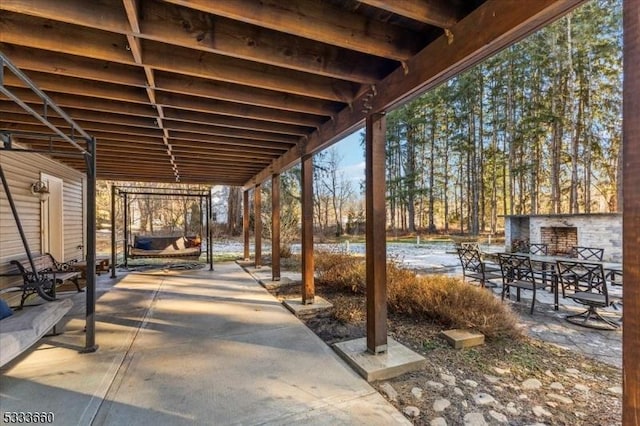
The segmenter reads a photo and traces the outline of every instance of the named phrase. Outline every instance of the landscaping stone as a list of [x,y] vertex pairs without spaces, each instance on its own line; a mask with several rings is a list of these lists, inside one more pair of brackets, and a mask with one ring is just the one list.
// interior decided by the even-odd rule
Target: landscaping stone
[[477,393],[473,395],[474,403],[477,405],[485,405],[495,403],[496,401],[493,396],[487,393]]
[[621,386],[615,386],[607,389],[608,392],[615,395],[621,395],[623,394],[623,390]]
[[499,412],[492,410],[490,410],[489,413],[490,416],[497,421],[501,423],[508,423],[508,421],[507,417],[503,414]]
[[486,426],[487,424],[482,413],[476,412],[471,412],[473,413],[469,413],[464,416],[464,425],[467,426]]
[[539,406],[535,406],[532,408],[533,414],[537,417],[552,417],[552,413],[547,410],[543,407],[538,405]]
[[459,396],[464,396],[464,393],[460,388],[456,387],[454,389],[454,393]]
[[549,377],[552,378],[556,378],[555,374],[550,370],[546,370],[544,374]]
[[494,367],[494,371],[500,376],[505,375],[510,373],[510,369],[503,369],[498,367]]
[[483,334],[467,330],[459,329],[453,329],[441,332],[441,334],[445,339],[453,348],[458,349],[468,348],[484,344],[485,338]]
[[414,418],[419,416],[420,415],[420,411],[417,407],[413,406],[408,406],[403,409],[403,413],[409,417],[410,417]]
[[437,417],[437,418],[432,419],[430,423],[430,426],[447,426],[447,423],[445,419],[441,417]]
[[397,392],[391,384],[387,382],[384,382],[380,387],[381,390],[386,397],[391,401],[397,401],[398,397],[398,393]]
[[433,381],[429,381],[426,383],[426,387],[437,390],[442,390],[444,387],[445,386],[441,383]]
[[521,411],[516,407],[515,403],[511,402],[509,403],[508,403],[506,407],[506,411],[510,414],[515,415],[519,415]]
[[455,386],[456,384],[456,377],[452,375],[443,373],[441,373],[440,376],[441,380],[446,384],[451,386]]
[[549,385],[550,389],[557,390],[564,390],[564,386],[560,383],[558,382],[554,382]]
[[451,405],[451,402],[448,400],[443,398],[441,399],[437,399],[433,404],[433,410],[436,412],[441,412],[443,411]]
[[574,387],[575,390],[585,392],[589,392],[590,388],[586,385],[582,384],[577,383],[579,384],[575,384]]
[[539,389],[542,385],[542,384],[539,379],[531,378],[526,380],[522,383],[522,389],[529,390],[534,390]]
[[565,396],[553,393],[550,393],[546,395],[548,399],[549,398],[559,402],[562,404],[566,405],[573,404],[573,401],[569,398]]
[[467,386],[474,388],[478,386],[478,383],[476,381],[468,379],[464,380],[463,383]]
[[413,387],[411,391],[411,393],[415,399],[421,400],[423,397],[423,391],[421,388],[417,387]]
[[485,374],[484,376],[487,381],[492,384],[498,383],[500,380],[500,378],[491,375]]
[[573,375],[577,375],[581,372],[580,371],[574,368],[568,368],[564,371],[568,374]]

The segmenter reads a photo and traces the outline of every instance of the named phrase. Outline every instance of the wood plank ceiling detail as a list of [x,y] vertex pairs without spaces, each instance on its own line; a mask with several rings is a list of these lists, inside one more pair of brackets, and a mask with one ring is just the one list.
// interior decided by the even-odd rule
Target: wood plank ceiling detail
[[[358,0],[91,0],[1,0],[0,5],[0,49],[83,128],[97,139],[97,177],[103,179],[198,183],[251,186],[292,165],[303,155],[321,150],[363,125],[367,113],[384,111],[440,83],[574,8],[585,0],[404,0],[400,1]],[[50,131],[9,100],[0,96],[0,130],[13,132],[15,140],[42,151],[54,146],[62,152],[54,157],[84,172],[84,161],[65,154],[74,150],[64,143],[40,137]],[[36,110],[43,109],[38,100],[15,76],[5,72],[4,84]],[[64,122],[49,112],[52,121],[64,128]]]

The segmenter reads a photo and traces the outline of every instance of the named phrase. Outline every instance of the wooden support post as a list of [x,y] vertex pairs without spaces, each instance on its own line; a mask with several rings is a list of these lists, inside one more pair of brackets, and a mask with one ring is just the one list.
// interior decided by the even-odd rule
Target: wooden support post
[[386,216],[385,193],[385,142],[386,122],[383,114],[374,114],[367,117],[366,122],[366,166],[365,170],[366,184],[366,299],[367,321],[367,350],[371,353],[375,354],[387,351],[387,325],[386,260]]
[[623,260],[624,304],[623,327],[623,425],[628,426],[640,424],[640,351],[640,252],[637,245],[640,240],[640,119],[640,46],[640,0],[624,0],[623,11],[624,63],[623,102]]
[[301,174],[302,178],[302,231],[301,235],[302,267],[302,304],[313,304],[315,296],[314,273],[313,242],[313,159],[312,155],[307,155],[302,157],[302,170]]
[[128,194],[125,192],[123,195],[123,201],[124,205],[123,214],[123,219],[124,223],[123,230],[123,244],[124,260],[124,264],[125,268],[128,267],[128,253],[129,231],[128,227],[129,215],[129,205]]
[[271,230],[272,238],[272,281],[279,281],[281,277],[280,252],[280,174],[272,174],[272,220],[271,224],[272,228]]
[[261,208],[261,187],[259,184],[254,187],[254,230],[255,252],[255,267],[259,269],[262,265],[261,253],[262,243],[261,236],[262,238],[262,231]]
[[243,226],[244,248],[244,260],[247,261],[250,259],[250,254],[249,247],[250,241],[249,218],[249,191],[245,190],[243,193]]
[[87,140],[87,152],[85,155],[85,159],[87,171],[86,208],[87,225],[86,230],[86,242],[87,246],[86,265],[86,295],[85,310],[86,314],[85,327],[85,347],[79,352],[84,353],[95,352],[98,348],[96,341],[96,320],[95,316],[96,302],[96,203],[96,143],[95,139]]
[[112,184],[111,189],[111,273],[110,278],[116,278],[117,249],[116,228],[116,186]]
[[209,265],[209,270],[212,271],[214,270],[213,265],[213,224],[211,223],[213,219],[213,207],[211,194],[212,188],[210,187],[205,201],[207,202],[208,206],[208,214],[206,223],[207,229],[207,253]]

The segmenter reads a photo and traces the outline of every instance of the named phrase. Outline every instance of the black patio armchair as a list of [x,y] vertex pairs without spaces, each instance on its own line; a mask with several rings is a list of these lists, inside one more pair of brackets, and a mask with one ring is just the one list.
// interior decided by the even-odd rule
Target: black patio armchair
[[501,275],[499,273],[500,269],[497,265],[484,261],[482,258],[479,250],[472,248],[460,247],[456,249],[461,262],[463,274],[463,280],[478,281],[482,287],[496,287],[495,283],[491,282],[492,279],[499,279]]
[[580,260],[593,261],[603,261],[604,248],[600,248],[588,247],[578,246],[571,247],[570,257],[575,258]]
[[505,295],[508,294],[511,298],[511,288],[516,288],[516,300],[520,301],[521,290],[525,290],[532,291],[532,299],[530,313],[533,314],[536,298],[536,290],[545,288],[545,280],[541,279],[536,271],[532,268],[531,261],[528,255],[517,254],[513,253],[500,253],[499,257],[503,287],[502,286],[501,298],[504,302]]
[[548,253],[548,244],[544,243],[533,243],[529,244],[529,253],[533,255],[547,255]]
[[577,314],[567,315],[566,319],[570,322],[582,326],[601,329],[618,329],[618,324],[604,317],[598,312],[598,308],[603,308],[611,306],[613,301],[610,299],[604,269],[602,263],[592,263],[583,261],[557,260],[557,279],[563,290],[563,298],[567,289],[574,291],[567,296],[580,304],[587,306],[587,310]]

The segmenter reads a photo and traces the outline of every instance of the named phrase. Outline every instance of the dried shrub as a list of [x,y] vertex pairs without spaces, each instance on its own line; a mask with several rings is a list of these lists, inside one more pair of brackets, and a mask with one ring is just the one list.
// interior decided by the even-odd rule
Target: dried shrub
[[349,290],[356,293],[364,293],[365,287],[365,269],[364,258],[340,253],[324,252],[317,252],[314,258],[314,262],[316,277],[318,284],[333,288]]
[[454,328],[467,328],[479,331],[488,339],[499,338],[518,338],[522,336],[517,324],[517,318],[508,306],[504,304],[488,290],[470,285],[457,278],[440,275],[418,276],[411,271],[404,269],[393,263],[387,264],[388,304],[390,310],[396,312],[436,321],[444,326]]
[[[466,328],[476,330],[484,334],[488,339],[499,338],[517,338],[521,336],[516,317],[508,306],[504,304],[488,290],[480,288],[464,283],[461,279],[439,275],[417,276],[415,272],[404,268],[395,259],[387,262],[388,307],[390,311],[437,322],[447,328]],[[345,291],[349,291],[361,294],[365,292],[365,263],[363,258],[345,254],[321,252],[314,257],[318,284]],[[352,305],[337,309],[342,321],[349,321],[358,316]]]
[[291,245],[289,244],[282,244],[279,251],[280,257],[286,259],[291,257],[292,255]]
[[366,317],[365,310],[364,299],[356,300],[352,298],[339,297],[334,300],[334,314],[335,318],[344,323],[357,323],[365,321]]

